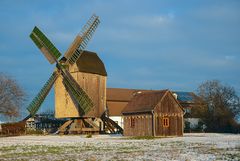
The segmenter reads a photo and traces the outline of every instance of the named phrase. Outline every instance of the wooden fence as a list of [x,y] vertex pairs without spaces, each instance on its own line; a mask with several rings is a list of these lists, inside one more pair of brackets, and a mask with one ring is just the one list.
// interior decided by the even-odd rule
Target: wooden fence
[[1,126],[0,131],[0,136],[16,136],[25,134],[26,130],[25,126],[26,124],[26,122],[24,121],[20,121],[22,122],[10,123],[5,123],[0,125]]

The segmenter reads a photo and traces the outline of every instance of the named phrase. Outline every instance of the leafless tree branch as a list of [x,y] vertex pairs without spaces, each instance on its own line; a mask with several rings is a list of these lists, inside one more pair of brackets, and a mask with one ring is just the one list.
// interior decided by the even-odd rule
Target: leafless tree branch
[[20,112],[20,107],[22,106],[25,99],[25,93],[17,83],[17,82],[4,74],[0,73],[0,114],[6,116],[12,117],[16,117],[19,116]]

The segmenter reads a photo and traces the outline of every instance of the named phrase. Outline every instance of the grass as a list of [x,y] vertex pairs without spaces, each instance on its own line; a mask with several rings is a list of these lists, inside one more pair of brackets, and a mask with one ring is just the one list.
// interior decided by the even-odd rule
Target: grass
[[133,136],[131,137],[126,137],[125,139],[141,140],[148,140],[159,139],[170,138],[174,138],[171,136]]
[[92,138],[92,134],[88,134],[87,136],[86,134],[86,138]]
[[[10,143],[2,141],[3,144],[0,145],[0,160],[29,160],[33,159],[42,160],[114,160],[136,160],[155,160],[160,157],[163,160],[188,160],[193,157],[193,159],[209,158],[209,160],[238,160],[240,157],[240,144],[238,144],[231,142],[227,145],[223,142],[225,144],[220,144],[213,140],[213,142],[202,140],[191,141],[186,138],[160,139],[151,136],[122,138],[105,138],[100,139],[93,137],[93,139],[74,137],[71,139],[54,136],[45,136],[53,141],[49,142],[44,138],[42,143],[40,139],[33,140],[39,136],[28,136],[25,142],[18,142],[13,141],[8,138],[11,142]],[[29,137],[34,142],[29,141]],[[74,139],[80,139],[78,141]],[[56,140],[59,143],[55,143]]]
[[34,130],[28,129],[26,132],[27,135],[43,135],[43,131],[41,130]]
[[[1,147],[0,152],[0,160],[4,159],[15,160],[17,155],[18,160],[19,159],[28,160],[29,158],[38,157],[39,157],[41,161],[43,159],[44,160],[49,157],[54,157],[58,158],[69,159],[68,157],[75,157],[84,153],[88,153],[89,152],[98,155],[106,152],[115,154],[114,153],[115,148],[116,150],[116,146],[107,146],[101,147],[100,145],[98,146],[91,144],[87,145],[83,145],[81,146],[75,145],[77,146],[58,146],[38,145],[21,145],[7,146]],[[118,153],[121,154],[127,154],[142,152],[138,147],[132,146],[130,144],[126,144],[118,148]],[[87,158],[90,159],[91,161],[91,158]]]
[[[43,145],[23,145],[5,146],[0,148],[0,160],[28,160],[32,158],[37,158],[41,160],[49,160],[50,157],[52,161],[53,160],[69,160],[71,157],[74,161],[74,158],[83,157],[88,160],[96,160],[98,156],[104,154],[110,155],[110,160],[112,159],[121,160],[122,156],[135,156],[142,155],[149,152],[141,148],[133,145],[130,143],[125,143],[124,145],[120,145],[116,146],[116,145],[103,146],[94,144],[82,145],[61,146],[61,145],[57,146]],[[192,144],[187,144],[183,142],[179,141],[174,141],[176,142],[171,142],[163,144],[159,144],[159,148],[155,149],[155,154],[160,152],[171,155],[175,157],[173,153],[175,153],[178,151],[181,151],[181,153],[185,153],[186,146],[190,147],[193,151],[193,152],[206,155],[210,154],[214,154],[217,160],[232,160],[240,158],[240,153],[237,151],[240,149],[231,148],[231,150],[226,148],[218,148],[214,146],[208,146],[204,144],[198,144],[200,143]],[[97,157],[95,159],[91,157],[93,156]],[[117,151],[117,157],[115,155]],[[176,158],[178,156],[176,153]],[[85,156],[85,154],[89,154]]]
[[16,150],[18,146],[15,145],[13,146],[1,147],[0,152],[5,153],[11,151]]
[[150,136],[133,136],[135,137],[130,137],[126,139],[140,140],[152,140],[157,138],[158,137]]

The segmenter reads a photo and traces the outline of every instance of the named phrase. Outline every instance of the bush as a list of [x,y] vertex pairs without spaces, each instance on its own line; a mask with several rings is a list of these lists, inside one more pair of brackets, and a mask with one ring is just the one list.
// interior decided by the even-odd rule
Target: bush
[[27,135],[43,135],[43,131],[42,130],[38,130],[28,129],[26,132]]
[[92,134],[88,134],[87,136],[86,134],[86,138],[92,138]]
[[131,137],[130,139],[143,140],[151,140],[156,138],[153,136],[133,136],[135,137]]

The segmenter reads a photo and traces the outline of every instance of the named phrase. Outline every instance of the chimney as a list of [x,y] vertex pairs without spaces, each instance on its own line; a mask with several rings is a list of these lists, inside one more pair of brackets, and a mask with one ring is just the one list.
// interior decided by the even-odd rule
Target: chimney
[[178,97],[176,93],[173,93],[173,95],[177,100],[177,96]]

